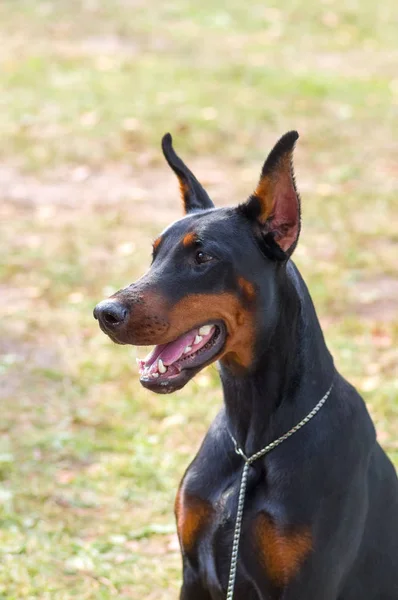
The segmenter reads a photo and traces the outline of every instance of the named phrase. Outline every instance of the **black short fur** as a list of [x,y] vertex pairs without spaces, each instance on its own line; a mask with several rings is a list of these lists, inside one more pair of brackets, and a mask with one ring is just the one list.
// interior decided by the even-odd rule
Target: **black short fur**
[[[394,468],[377,441],[374,426],[361,396],[336,370],[326,344],[309,292],[296,267],[273,238],[261,236],[253,204],[237,209],[214,209],[194,178],[171,149],[171,138],[164,138],[163,147],[169,164],[190,186],[193,213],[171,225],[163,234],[150,270],[136,283],[117,293],[111,301],[118,304],[119,321],[113,325],[101,323],[101,305],[95,310],[102,327],[116,342],[143,344],[125,316],[144,309],[149,298],[162,297],[171,308],[193,293],[216,299],[228,293],[241,298],[240,277],[254,293],[249,303],[255,324],[252,363],[239,371],[223,354],[220,363],[220,375],[225,403],[211,426],[195,458],[184,475],[178,501],[183,505],[193,498],[208,508],[208,517],[198,529],[189,547],[182,545],[183,579],[180,600],[225,600],[243,459],[235,453],[231,432],[247,455],[251,455],[286,432],[312,410],[334,381],[333,389],[324,407],[305,427],[250,467],[246,497],[234,600],[398,600],[398,482]],[[296,548],[287,549],[283,539],[303,530],[311,541],[310,548],[288,567]],[[202,266],[195,264],[196,247],[185,247],[181,241],[188,232],[195,232],[201,240],[200,249],[215,259]],[[281,151],[291,150],[296,138],[292,132],[276,146],[264,166],[267,175],[276,168]],[[270,524],[271,535],[263,539],[261,549],[258,538],[260,516]]]

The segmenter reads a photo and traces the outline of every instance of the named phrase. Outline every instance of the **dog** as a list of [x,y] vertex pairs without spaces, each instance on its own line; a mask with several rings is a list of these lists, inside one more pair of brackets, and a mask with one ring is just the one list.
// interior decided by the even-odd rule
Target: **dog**
[[97,305],[93,312],[102,329],[116,344],[155,345],[153,351],[139,363],[141,385],[157,393],[171,393],[181,388],[203,368],[217,360],[225,402],[183,478],[177,494],[175,511],[184,568],[180,600],[345,600],[398,600],[398,481],[394,467],[376,440],[375,428],[359,393],[336,371],[307,288],[291,258],[300,234],[300,199],[296,188],[292,157],[298,134],[291,130],[278,141],[264,163],[257,188],[247,201],[234,208],[215,208],[207,192],[173,149],[170,133],[162,139],[163,154],[179,181],[185,215],[166,229],[154,242],[152,266],[140,279]]

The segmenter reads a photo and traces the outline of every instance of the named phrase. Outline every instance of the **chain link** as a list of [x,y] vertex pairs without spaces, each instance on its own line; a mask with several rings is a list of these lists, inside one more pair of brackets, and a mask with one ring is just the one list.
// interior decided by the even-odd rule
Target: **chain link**
[[245,464],[242,473],[240,485],[238,503],[232,548],[230,570],[229,577],[226,600],[233,600],[238,560],[239,543],[240,539],[243,515],[246,487],[247,487],[248,471],[253,462],[260,458],[278,446],[310,421],[319,411],[325,403],[331,392],[334,385],[334,379],[329,389],[307,416],[303,418],[300,422],[279,438],[268,445],[258,452],[249,457],[244,454],[243,450],[239,447],[237,442],[230,432],[228,432],[235,446],[235,452],[243,458]]

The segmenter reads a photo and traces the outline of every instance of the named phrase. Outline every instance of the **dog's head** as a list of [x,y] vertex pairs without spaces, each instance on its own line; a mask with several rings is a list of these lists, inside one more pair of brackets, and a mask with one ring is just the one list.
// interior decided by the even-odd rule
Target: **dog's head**
[[300,202],[295,186],[292,164],[292,153],[299,134],[293,131],[284,135],[274,147],[264,164],[257,188],[246,202],[235,208],[215,208],[204,188],[174,151],[170,134],[164,136],[162,146],[165,158],[179,180],[185,216],[168,227],[153,243],[153,259],[150,269],[138,280],[97,305],[93,312],[102,329],[117,344],[154,345],[152,352],[139,363],[141,384],[157,393],[168,393],[182,388],[202,367],[221,359],[225,367],[239,373],[252,369],[261,344],[271,335],[278,320],[281,299],[280,282],[284,275],[286,263],[296,246],[300,229]]

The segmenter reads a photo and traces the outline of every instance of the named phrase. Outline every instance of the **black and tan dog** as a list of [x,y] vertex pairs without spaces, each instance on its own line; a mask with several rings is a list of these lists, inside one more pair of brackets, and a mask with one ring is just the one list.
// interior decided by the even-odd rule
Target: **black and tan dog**
[[332,385],[329,397],[317,414],[302,428],[249,467],[233,598],[237,600],[398,600],[398,485],[395,470],[376,440],[374,427],[360,395],[335,369],[307,289],[291,259],[300,231],[300,205],[292,168],[292,153],[298,134],[290,131],[277,143],[264,164],[257,190],[239,207],[215,209],[207,193],[174,151],[170,134],[163,138],[164,155],[179,179],[186,216],[169,226],[154,242],[152,266],[143,277],[99,304],[93,311],[104,332],[116,343],[157,346],[140,364],[140,382],[157,393],[169,393],[181,388],[201,369],[218,359],[225,404],[210,428],[197,455],[184,476],[176,500],[177,527],[183,556],[182,600],[220,600],[226,597],[244,458],[235,452],[232,435],[247,458],[284,434],[309,414]]

